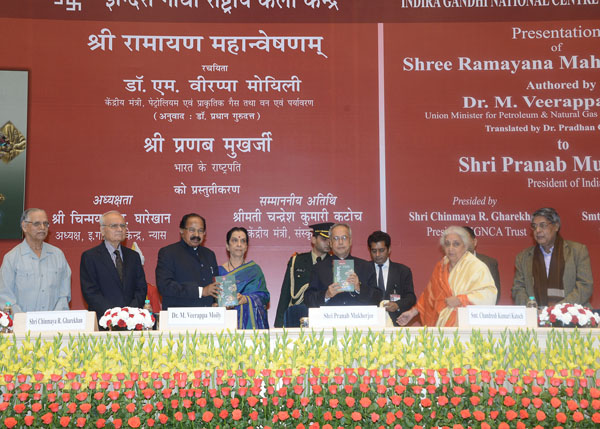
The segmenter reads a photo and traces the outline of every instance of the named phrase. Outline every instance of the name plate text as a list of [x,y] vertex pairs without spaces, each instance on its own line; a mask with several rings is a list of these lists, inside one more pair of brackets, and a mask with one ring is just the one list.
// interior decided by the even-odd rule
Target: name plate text
[[309,328],[350,327],[364,327],[385,328],[385,309],[374,306],[325,306],[318,308],[309,308]]
[[88,316],[88,311],[82,310],[75,310],[71,311],[60,311],[38,312],[27,312],[25,316],[25,331],[36,331],[40,332],[45,331],[86,331],[86,324]]

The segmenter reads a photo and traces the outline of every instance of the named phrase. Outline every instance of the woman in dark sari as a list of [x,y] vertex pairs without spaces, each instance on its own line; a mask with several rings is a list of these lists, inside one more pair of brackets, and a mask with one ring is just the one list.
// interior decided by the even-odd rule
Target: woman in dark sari
[[245,258],[248,247],[248,234],[246,229],[242,227],[235,227],[228,231],[226,238],[226,246],[229,256],[229,260],[219,267],[219,275],[234,275],[237,287],[237,296],[239,304],[235,307],[238,314],[238,329],[268,329],[267,305],[270,299],[270,294],[267,289],[264,275],[260,267],[253,261],[246,262]]

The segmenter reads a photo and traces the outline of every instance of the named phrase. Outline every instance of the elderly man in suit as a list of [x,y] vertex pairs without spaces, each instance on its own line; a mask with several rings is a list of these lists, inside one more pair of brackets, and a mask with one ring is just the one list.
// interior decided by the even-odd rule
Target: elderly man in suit
[[385,304],[385,308],[393,322],[398,327],[396,320],[400,314],[408,310],[414,306],[416,301],[411,269],[405,265],[398,263],[392,262],[389,257],[391,252],[391,237],[386,233],[382,231],[375,231],[368,237],[367,242],[372,260],[377,274],[377,284],[378,288],[384,291],[384,300],[389,301]]
[[[351,227],[344,223],[336,223],[330,229],[329,234],[332,256],[317,263],[311,275],[309,286],[305,293],[305,304],[310,308],[325,306],[375,305],[380,302],[384,293],[375,286],[375,271],[369,262],[351,255],[352,241],[352,234]],[[339,282],[334,282],[334,262],[343,260],[353,261],[354,271],[348,276],[347,281],[352,287],[352,292],[345,291]]]
[[469,246],[468,250],[488,266],[488,268],[494,280],[494,282],[498,292],[497,293],[496,304],[498,304],[500,297],[500,290],[501,290],[499,270],[498,266],[498,262],[496,259],[476,251],[478,242],[474,231],[471,227],[467,226],[462,227],[468,232],[470,236],[472,241]]
[[106,310],[118,306],[143,307],[147,291],[147,285],[140,257],[138,253],[120,244],[126,239],[127,225],[122,215],[116,211],[110,211],[101,216],[100,229],[105,240],[99,245],[82,253],[80,268],[80,278],[82,294],[88,305],[90,311],[95,311],[100,319]]
[[555,209],[551,208],[541,208],[532,214],[531,227],[536,245],[526,249],[517,255],[515,265],[515,273],[512,290],[513,299],[517,305],[525,305],[529,296],[534,296],[539,306],[549,306],[559,303],[574,303],[589,306],[589,302],[593,289],[593,281],[589,254],[585,245],[572,241],[564,240],[560,234],[561,220]]
[[163,300],[163,310],[172,307],[209,307],[213,305],[221,292],[219,284],[215,282],[215,278],[218,274],[218,266],[215,254],[212,250],[204,246],[207,226],[205,218],[196,213],[188,213],[181,218],[180,225],[180,241],[159,249],[157,264],[155,271],[157,286]]

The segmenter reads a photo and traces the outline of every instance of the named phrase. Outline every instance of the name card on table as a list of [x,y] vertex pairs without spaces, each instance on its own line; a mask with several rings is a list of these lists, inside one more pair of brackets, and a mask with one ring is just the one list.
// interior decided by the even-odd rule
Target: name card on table
[[527,308],[523,306],[466,306],[468,307],[458,308],[458,326],[462,328],[501,327],[512,327],[537,328],[537,310],[534,308]]
[[386,320],[385,309],[377,306],[323,306],[319,308],[309,308],[309,328],[330,328],[361,327],[384,328]]
[[38,312],[16,313],[14,319],[14,332],[17,334],[24,334],[28,331],[35,332],[62,332],[66,331],[83,332],[93,332],[98,330],[96,317],[96,313],[83,310],[75,310],[71,311],[56,311]]
[[162,331],[176,330],[197,329],[209,329],[222,330],[226,329],[235,330],[237,327],[237,312],[234,310],[226,310],[225,307],[172,307],[165,311],[160,311],[159,330]]

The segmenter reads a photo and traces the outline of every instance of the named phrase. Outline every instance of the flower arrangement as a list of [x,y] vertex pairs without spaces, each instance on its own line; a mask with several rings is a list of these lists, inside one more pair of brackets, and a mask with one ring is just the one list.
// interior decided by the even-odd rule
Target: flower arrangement
[[2,311],[0,311],[0,332],[8,332],[13,325],[13,321],[11,317],[9,315]]
[[296,368],[285,367],[276,370],[264,369],[229,370],[217,369],[186,372],[156,372],[106,373],[69,372],[65,374],[0,374],[0,427],[14,428],[33,427],[127,428],[158,427],[331,429],[336,428],[469,428],[484,429],[545,428],[560,427],[597,428],[600,423],[600,391],[596,369],[547,370],[522,372],[516,369],[500,369],[493,372],[462,368],[369,369],[360,367]]
[[99,323],[101,327],[107,329],[136,330],[152,329],[155,322],[155,317],[148,311],[149,310],[131,307],[113,307],[115,308],[108,309],[101,318]]
[[600,324],[600,317],[589,309],[578,304],[563,303],[544,308],[539,315],[539,326],[550,326],[559,327],[563,326],[598,327]]

